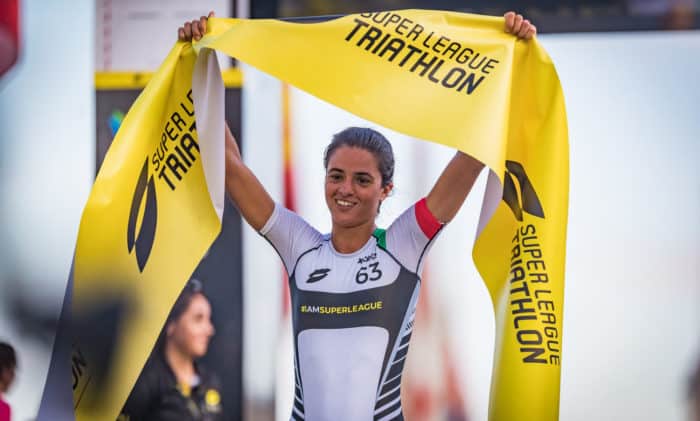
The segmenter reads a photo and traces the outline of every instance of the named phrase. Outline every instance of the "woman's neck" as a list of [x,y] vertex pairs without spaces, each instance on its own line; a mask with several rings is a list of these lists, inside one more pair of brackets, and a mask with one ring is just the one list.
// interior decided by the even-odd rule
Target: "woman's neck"
[[363,247],[371,236],[375,229],[374,221],[370,221],[369,223],[354,227],[342,227],[335,225],[332,227],[331,241],[335,250],[340,253],[347,254],[355,252]]
[[178,383],[189,385],[194,377],[195,375],[194,363],[191,357],[181,352],[174,346],[166,342],[165,351],[165,357],[166,361],[175,375]]

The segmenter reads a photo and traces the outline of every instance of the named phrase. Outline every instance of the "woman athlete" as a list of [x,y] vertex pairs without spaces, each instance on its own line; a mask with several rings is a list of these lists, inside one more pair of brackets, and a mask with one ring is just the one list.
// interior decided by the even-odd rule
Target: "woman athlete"
[[[291,420],[403,420],[400,393],[401,375],[408,348],[418,296],[423,258],[442,227],[454,217],[465,200],[484,165],[467,154],[458,151],[442,173],[428,195],[407,209],[385,231],[376,227],[375,220],[381,205],[393,189],[394,160],[391,145],[380,133],[368,128],[348,128],[336,134],[325,152],[325,199],[332,218],[331,234],[322,234],[297,215],[274,201],[242,159],[234,137],[226,126],[226,190],[246,221],[270,242],[280,256],[288,273],[292,305],[295,357],[295,397],[291,415]],[[531,39],[537,29],[520,15],[508,11],[505,15],[505,31],[523,39]],[[206,32],[206,16],[178,28],[179,39],[183,41],[198,40]]]

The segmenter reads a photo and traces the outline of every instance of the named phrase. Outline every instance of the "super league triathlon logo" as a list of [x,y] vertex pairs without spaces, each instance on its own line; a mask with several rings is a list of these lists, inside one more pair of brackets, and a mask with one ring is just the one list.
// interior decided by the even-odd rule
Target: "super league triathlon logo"
[[[148,158],[146,158],[136,185],[132,202],[127,232],[127,246],[129,254],[135,249],[136,259],[140,271],[142,273],[149,257],[153,246],[155,235],[157,219],[157,200],[156,195],[155,184],[152,174],[149,178],[149,171]],[[141,223],[137,233],[137,223],[145,196],[145,203],[141,217]]]
[[[513,212],[518,221],[523,221],[523,212],[542,218],[544,218],[544,212],[540,201],[533,186],[528,177],[522,164],[514,161],[506,161],[506,171],[504,179],[503,199]],[[517,182],[519,189],[515,186]]]
[[155,186],[157,181],[162,183],[160,192],[172,192],[185,180],[191,169],[197,162],[199,155],[199,145],[196,140],[196,126],[192,93],[191,89],[183,94],[181,100],[163,123],[160,137],[144,163],[137,182],[132,201],[127,233],[127,248],[129,253],[135,251],[139,271],[143,272],[153,248],[157,222],[157,199]]

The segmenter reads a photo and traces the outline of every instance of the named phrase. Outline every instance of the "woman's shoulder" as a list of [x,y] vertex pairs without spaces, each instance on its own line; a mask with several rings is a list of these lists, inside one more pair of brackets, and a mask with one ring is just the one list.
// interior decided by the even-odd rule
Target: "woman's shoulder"
[[175,378],[172,371],[163,358],[154,353],[147,360],[137,381],[138,384],[143,387],[147,387],[152,390],[160,390],[166,388],[170,385],[175,383]]
[[265,236],[272,230],[308,230],[316,231],[320,235],[321,235],[316,228],[311,225],[307,220],[296,211],[290,209],[279,203],[275,203],[275,207],[266,224],[261,228],[260,233]]
[[387,229],[393,235],[404,233],[411,235],[415,232],[420,231],[428,240],[433,238],[441,229],[445,224],[439,221],[427,207],[426,199],[422,198],[404,210],[391,224]]

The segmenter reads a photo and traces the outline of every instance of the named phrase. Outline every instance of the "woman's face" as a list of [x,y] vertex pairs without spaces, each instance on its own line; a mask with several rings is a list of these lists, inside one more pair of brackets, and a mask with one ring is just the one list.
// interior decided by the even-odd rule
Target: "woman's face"
[[392,187],[391,182],[386,186],[382,187],[382,178],[378,168],[378,161],[371,152],[361,148],[345,146],[340,146],[330,156],[326,172],[325,187],[325,198],[332,217],[333,225],[345,228],[350,228],[362,225],[370,221],[374,222],[380,202],[386,198]]
[[167,335],[170,342],[181,352],[194,358],[198,358],[204,356],[207,351],[209,342],[214,333],[214,328],[211,322],[211,307],[208,301],[201,293],[197,293],[191,299],[189,305],[180,318],[169,325]]
[[0,392],[4,393],[8,391],[15,378],[15,367],[10,367],[12,368],[7,368],[3,369],[0,373]]

